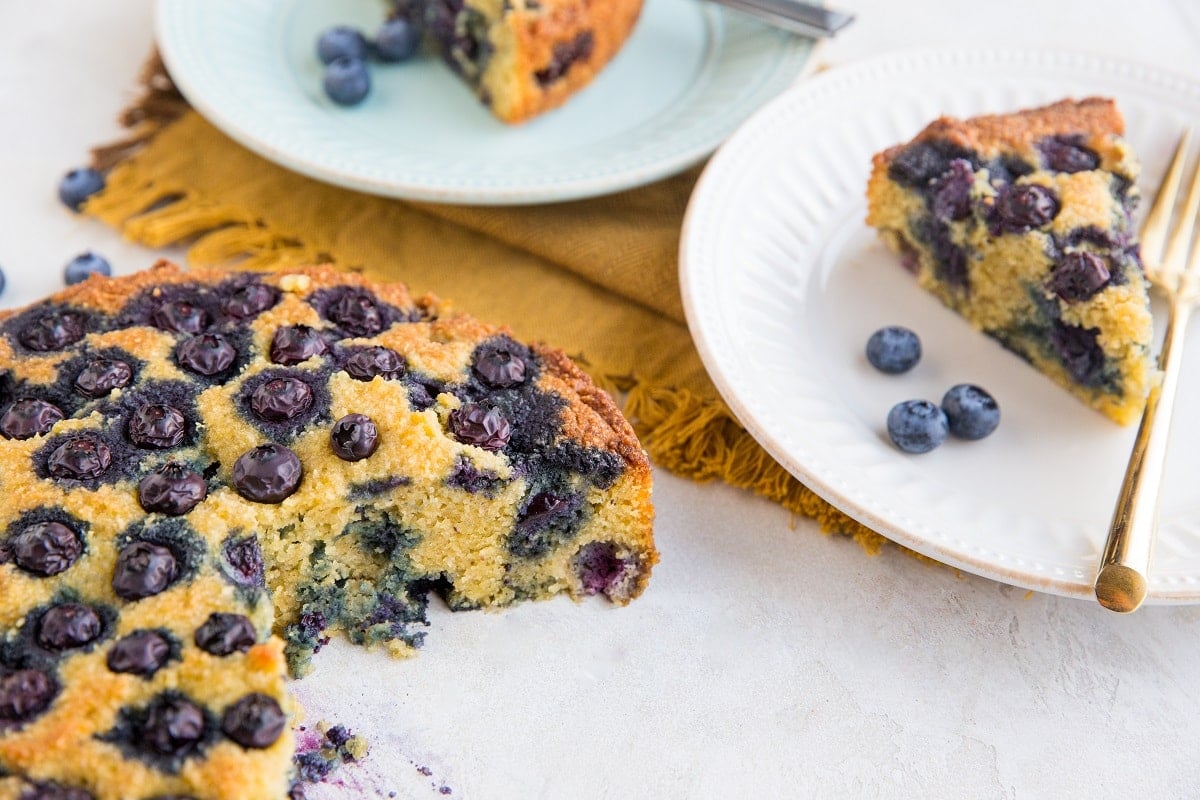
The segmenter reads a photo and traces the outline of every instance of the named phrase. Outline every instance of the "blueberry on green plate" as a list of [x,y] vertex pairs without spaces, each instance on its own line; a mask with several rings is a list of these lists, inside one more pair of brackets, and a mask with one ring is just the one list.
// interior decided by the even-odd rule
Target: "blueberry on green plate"
[[978,386],[970,384],[959,384],[947,391],[942,400],[942,408],[948,420],[950,433],[959,438],[970,440],[978,440],[990,435],[998,426],[1000,419],[1000,410],[994,398],[987,392]]
[[918,363],[922,353],[920,340],[914,332],[901,326],[889,326],[877,330],[869,339],[866,346],[866,355],[869,362],[880,371],[890,374],[898,374],[908,371]]
[[402,62],[413,56],[417,49],[421,39],[421,31],[415,23],[403,17],[396,17],[385,21],[376,34],[374,45],[375,53],[380,61],[388,63]]
[[929,452],[943,443],[947,437],[949,426],[947,416],[940,407],[926,400],[909,400],[896,404],[890,411],[887,418],[887,430],[890,438],[899,449],[907,453],[918,454]]
[[105,258],[91,251],[85,251],[74,258],[64,267],[64,277],[66,285],[73,285],[83,281],[93,274],[98,274],[104,276],[111,276],[112,272],[111,266]]
[[324,89],[328,97],[336,103],[343,106],[354,106],[363,101],[370,91],[370,78],[365,61],[360,59],[343,56],[331,62],[326,68],[324,78]]
[[319,37],[317,43],[317,54],[319,59],[323,64],[327,65],[339,58],[346,57],[364,60],[369,56],[369,45],[363,34],[356,29],[348,26],[338,26],[325,30]]

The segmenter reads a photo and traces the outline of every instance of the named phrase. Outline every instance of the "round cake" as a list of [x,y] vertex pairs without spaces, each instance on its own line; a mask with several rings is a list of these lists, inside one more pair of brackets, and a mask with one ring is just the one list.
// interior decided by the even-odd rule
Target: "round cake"
[[504,606],[520,600],[601,594],[622,605],[642,592],[655,562],[649,462],[616,405],[558,350],[517,342],[507,331],[456,313],[435,298],[412,299],[400,284],[379,285],[326,267],[271,273],[187,271],[163,262],[147,271],[118,279],[92,278],[29,308],[0,316],[0,599],[0,800],[286,798],[294,775],[288,674],[301,675],[331,632],[406,654],[421,643],[431,591],[456,610]]

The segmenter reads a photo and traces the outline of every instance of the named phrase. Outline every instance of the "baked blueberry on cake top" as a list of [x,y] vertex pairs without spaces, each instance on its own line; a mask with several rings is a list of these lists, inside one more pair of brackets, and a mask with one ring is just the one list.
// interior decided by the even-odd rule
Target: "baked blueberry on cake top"
[[1150,353],[1152,322],[1132,217],[1139,166],[1123,136],[1124,122],[1114,103],[1106,98],[1062,101],[1040,108],[963,120],[941,117],[911,141],[875,155],[868,187],[868,224],[878,229],[883,240],[916,275],[919,284],[965,318],[1097,410],[1123,425],[1138,419],[1154,374]]
[[379,285],[322,267],[270,274],[183,271],[166,263],[125,279],[92,278],[28,309],[0,315],[0,612],[0,800],[47,798],[146,800],[157,797],[284,799],[294,774],[288,675],[306,672],[311,654],[336,633],[404,655],[422,642],[431,591],[457,610],[497,606],[564,593],[577,598],[598,593],[623,604],[642,592],[657,557],[652,541],[649,464],[614,403],[557,350],[524,344],[431,298],[412,300],[400,284]]
[[560,105],[594,78],[624,44],[640,14],[642,0],[426,0],[398,0],[395,13],[418,18],[444,59],[499,118],[510,123],[520,122]]

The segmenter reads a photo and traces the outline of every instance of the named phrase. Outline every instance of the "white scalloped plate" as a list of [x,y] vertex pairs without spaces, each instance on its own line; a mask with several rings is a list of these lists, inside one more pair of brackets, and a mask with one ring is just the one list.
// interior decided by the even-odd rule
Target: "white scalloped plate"
[[[1116,97],[1127,118],[1129,140],[1144,162],[1143,193],[1152,197],[1182,127],[1200,121],[1200,83],[1155,69],[1089,55],[1042,51],[919,51],[896,53],[825,73],[788,91],[749,120],[711,160],[691,200],[681,247],[681,280],[688,321],[705,363],[727,403],[753,436],[785,467],[832,504],[898,542],[948,564],[1011,584],[1058,594],[1090,597],[1097,561],[1134,434],[1084,406],[921,291],[864,224],[864,190],[872,153],[909,138],[940,113],[961,116],[1021,108],[1068,96],[1098,94]],[[1200,331],[1192,329],[1161,503],[1161,528],[1151,583],[1151,602],[1200,602],[1200,491]],[[975,443],[952,441],[925,456],[903,455],[889,444],[883,423],[891,405],[916,396],[938,401],[946,389],[959,382],[979,383],[995,395],[1002,409],[1002,426],[989,438]],[[869,367],[862,352],[869,333],[886,324],[906,324],[920,334],[926,353],[916,369],[904,376],[887,376]]]
[[400,65],[371,65],[372,92],[358,108],[340,108],[324,97],[314,45],[319,32],[336,24],[352,24],[371,34],[382,20],[385,4],[376,0],[159,0],[156,10],[156,39],[170,73],[193,106],[231,137],[262,156],[314,178],[369,193],[437,202],[484,204],[518,204],[566,200],[618,191],[672,174],[706,157],[752,112],[786,88],[802,70],[812,50],[812,40],[788,35],[698,0],[648,0],[631,39],[593,83],[560,108],[518,127],[496,120],[440,60],[426,55]]

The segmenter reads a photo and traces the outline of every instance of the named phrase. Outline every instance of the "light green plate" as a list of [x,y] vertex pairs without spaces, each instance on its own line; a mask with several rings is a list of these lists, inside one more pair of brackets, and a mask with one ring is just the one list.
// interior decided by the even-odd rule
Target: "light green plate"
[[319,32],[336,24],[353,24],[371,35],[383,18],[385,4],[376,0],[158,0],[156,20],[158,43],[170,73],[193,106],[231,137],[270,160],[314,178],[370,193],[439,202],[482,204],[519,204],[566,200],[604,194],[640,185],[682,170],[707,156],[750,114],[789,85],[802,70],[812,51],[812,41],[786,34],[698,0],[648,0],[631,39],[599,77],[564,106],[515,128],[496,120],[446,66],[434,57],[420,57],[401,65],[371,64],[372,92],[360,107],[338,108],[323,95],[315,44]]

